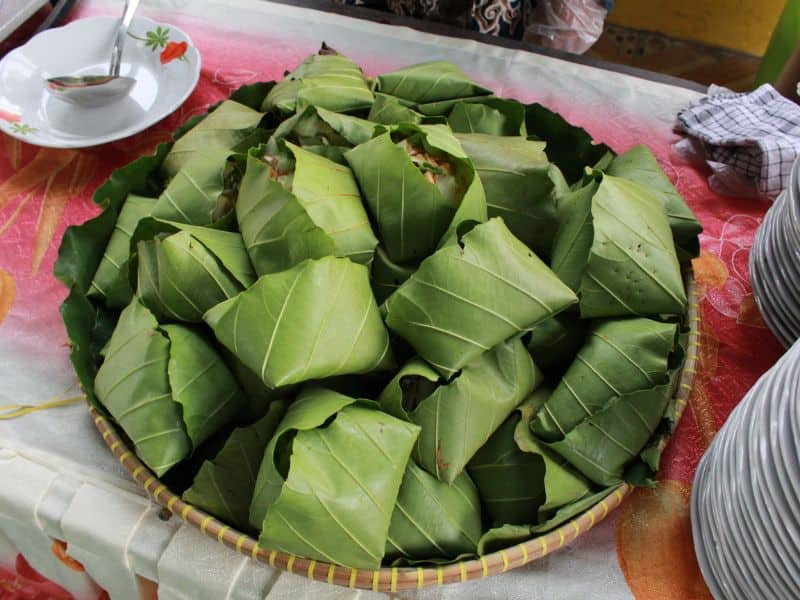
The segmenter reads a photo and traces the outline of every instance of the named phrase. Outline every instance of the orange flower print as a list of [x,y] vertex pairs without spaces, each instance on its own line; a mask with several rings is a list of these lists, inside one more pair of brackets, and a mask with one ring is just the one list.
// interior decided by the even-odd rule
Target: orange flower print
[[0,324],[9,312],[16,296],[16,287],[14,279],[11,275],[0,268]]
[[160,60],[161,64],[166,64],[176,59],[184,59],[184,55],[188,49],[188,44],[185,40],[181,42],[169,42],[160,54]]
[[2,120],[11,123],[18,123],[21,119],[21,114],[15,113],[5,110],[0,109],[0,120]]

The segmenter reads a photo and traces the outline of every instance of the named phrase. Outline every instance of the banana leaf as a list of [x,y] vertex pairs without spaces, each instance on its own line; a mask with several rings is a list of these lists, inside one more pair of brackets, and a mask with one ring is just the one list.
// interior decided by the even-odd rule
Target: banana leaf
[[269,411],[272,404],[283,400],[296,392],[294,386],[289,386],[277,390],[267,387],[258,375],[242,363],[232,352],[222,345],[218,345],[218,349],[223,359],[242,389],[247,399],[247,406],[236,421],[240,426],[248,426],[259,420]]
[[662,204],[648,189],[630,181],[603,174],[599,184],[594,180],[583,188],[559,200],[559,227],[554,245],[551,266],[560,278],[579,293],[581,317],[588,318],[634,315],[683,314],[686,304],[686,294],[668,220]]
[[398,98],[384,94],[376,93],[374,102],[367,118],[370,122],[389,125],[403,123],[411,123],[418,124],[423,120],[423,115],[412,109],[403,101]]
[[661,420],[670,399],[669,382],[648,388],[622,394],[614,398],[602,409],[586,419],[572,429],[561,439],[550,444],[551,448],[560,454],[589,479],[601,485],[614,485],[621,483],[626,465],[637,458],[655,431]]
[[349,148],[370,140],[377,131],[385,129],[373,122],[356,117],[337,113],[314,106],[310,106],[285,120],[280,124],[272,135],[267,145],[267,153],[273,155],[280,151],[279,140],[286,140],[308,149],[316,146]]
[[489,217],[501,216],[512,233],[545,260],[550,256],[558,225],[557,212],[557,198],[570,190],[557,167],[548,162],[542,142],[529,141],[521,137],[502,137],[479,134],[456,134],[457,138],[472,161],[479,175],[485,191]]
[[630,180],[650,189],[663,205],[666,211],[674,239],[678,249],[679,258],[684,262],[699,256],[699,235],[703,229],[697,218],[660,167],[655,157],[647,147],[640,144],[613,159],[604,171],[610,175]]
[[383,245],[389,258],[398,263],[419,261],[433,251],[444,237],[454,231],[458,223],[467,220],[486,221],[485,195],[474,168],[458,142],[446,126],[404,124],[346,152],[345,157],[353,171],[363,193],[369,210],[378,227]]
[[230,350],[270,388],[331,376],[367,372],[390,365],[391,353],[388,334],[383,324],[371,291],[366,267],[342,258],[326,257],[318,260],[308,260],[288,270],[263,276],[249,289],[209,310],[204,316],[219,341]]
[[414,272],[418,268],[418,264],[398,264],[391,261],[381,246],[377,246],[375,256],[371,268],[371,279],[372,287],[377,303],[381,304],[409,278]]
[[549,160],[557,165],[569,183],[574,183],[582,178],[585,167],[591,167],[615,155],[612,149],[604,144],[596,144],[586,130],[568,122],[558,114],[537,103],[526,105],[526,129],[529,137],[547,142],[546,151]]
[[465,134],[483,134],[497,136],[526,136],[525,117],[525,106],[517,101],[493,97],[488,97],[476,102],[460,102],[453,107],[447,118],[450,126],[454,132]]
[[606,488],[596,493],[587,496],[562,508],[553,516],[545,522],[535,526],[525,525],[504,525],[500,527],[491,529],[484,533],[479,541],[478,548],[478,555],[482,556],[526,541],[539,534],[547,533],[589,509],[612,493],[615,486]]
[[423,262],[418,270],[385,301],[386,321],[388,327],[409,342],[422,357],[444,376],[449,377],[476,358],[502,341],[533,326],[576,302],[574,294],[526,247],[512,235],[501,219],[494,218],[485,223],[477,225],[459,241],[451,241]]
[[172,179],[159,197],[152,212],[152,216],[160,219],[201,226],[216,224],[220,227],[232,211],[235,203],[238,184],[242,174],[244,157],[226,149],[218,148],[192,156]]
[[[153,220],[142,223],[134,236],[138,239],[135,263],[137,270],[137,291],[143,303],[161,320],[174,320],[190,322],[202,322],[204,313],[210,308],[248,288],[256,279],[240,235],[236,233]],[[164,236],[169,231],[175,232]]]
[[261,530],[259,543],[265,547],[355,568],[378,569],[385,551],[392,514],[412,447],[419,431],[417,427],[381,412],[373,401],[355,399],[318,387],[305,389],[290,407],[266,450],[260,467],[250,512],[250,523]]
[[265,112],[275,109],[284,114],[293,113],[298,109],[302,110],[309,105],[341,113],[350,113],[369,109],[375,99],[361,70],[354,62],[339,54],[317,54],[309,57],[294,70],[272,88],[264,100],[261,110]]
[[490,90],[472,81],[459,67],[452,63],[443,61],[434,61],[418,64],[380,75],[376,78],[374,89],[379,92],[418,104],[465,98],[469,97],[492,94]]
[[560,377],[569,366],[584,343],[588,324],[587,320],[581,320],[576,312],[565,311],[536,325],[531,331],[528,349],[534,361],[547,375]]
[[285,404],[279,400],[269,404],[268,412],[259,420],[252,425],[234,430],[222,448],[213,459],[204,461],[192,484],[182,495],[183,500],[192,504],[243,531],[249,530],[249,511],[259,467],[266,448],[285,411]]
[[246,173],[241,184],[236,213],[244,242],[256,271],[260,274],[273,273],[290,268],[308,258],[319,258],[330,255],[346,257],[356,262],[367,264],[371,262],[377,242],[362,203],[358,186],[349,168],[286,142],[278,142],[281,153],[280,160],[295,164],[293,169],[279,175],[275,166],[268,164],[259,156],[260,148],[248,154]]
[[218,151],[231,150],[239,144],[252,136],[264,114],[233,100],[225,100],[186,133],[176,140],[161,167],[162,174],[167,178],[172,178],[193,159],[198,156],[207,155],[214,156]]
[[440,382],[439,374],[422,360],[414,359],[401,368],[378,399],[382,408],[397,417],[414,423],[423,428],[413,454],[415,461],[439,480],[448,483],[453,483],[472,457],[514,409],[543,379],[518,337],[496,347],[465,366],[450,382]]
[[532,429],[537,436],[546,441],[551,442],[561,439],[584,420],[605,408],[617,396],[663,384],[668,380],[669,359],[676,347],[677,324],[664,323],[642,318],[597,320],[590,327],[586,341],[555,390],[533,422]]
[[129,194],[122,206],[112,234],[90,286],[87,295],[91,298],[103,299],[108,307],[120,309],[130,303],[133,293],[129,282],[128,261],[130,254],[130,240],[140,220],[148,216],[154,207],[155,199]]
[[441,482],[409,460],[406,469],[392,516],[389,530],[385,555],[387,559],[404,558],[414,560],[422,560],[438,558],[451,559],[464,554],[474,554],[482,531],[481,510],[477,489],[465,471],[450,484]]
[[530,421],[533,415],[549,396],[549,389],[539,388],[507,418],[487,442],[473,457],[466,469],[475,482],[492,523],[496,526],[504,524],[536,524],[543,521],[558,508],[581,498],[589,492],[588,484],[583,478],[564,465],[564,459],[548,450],[530,434]]

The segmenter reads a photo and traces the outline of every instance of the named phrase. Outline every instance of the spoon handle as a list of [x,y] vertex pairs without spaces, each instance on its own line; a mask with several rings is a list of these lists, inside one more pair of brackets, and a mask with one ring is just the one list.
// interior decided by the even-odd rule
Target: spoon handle
[[119,76],[120,70],[122,52],[126,40],[127,32],[139,4],[139,0],[127,0],[125,6],[124,12],[118,28],[110,62],[109,70],[109,74],[114,77]]

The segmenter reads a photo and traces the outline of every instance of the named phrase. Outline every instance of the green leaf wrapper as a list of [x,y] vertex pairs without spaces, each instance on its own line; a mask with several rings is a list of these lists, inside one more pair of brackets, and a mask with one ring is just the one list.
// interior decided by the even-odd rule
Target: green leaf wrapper
[[410,460],[407,465],[389,528],[386,552],[387,559],[400,557],[413,560],[422,560],[436,558],[450,559],[462,555],[475,553],[482,529],[480,500],[475,486],[465,471],[450,484],[441,482]]
[[[458,142],[447,127],[442,125],[417,126],[408,124],[400,126],[392,133],[384,133],[344,154],[358,181],[370,212],[378,226],[383,245],[389,258],[398,263],[419,261],[432,252],[445,236],[453,232],[458,223],[468,220],[486,221],[486,212],[484,191],[472,165]],[[418,152],[413,158],[408,152]],[[396,144],[397,137],[404,141]]]
[[203,463],[192,484],[182,495],[183,500],[192,504],[243,531],[249,530],[249,511],[258,472],[265,450],[285,411],[285,404],[278,400],[271,403],[267,413],[259,420],[250,426],[239,428],[233,431],[224,445],[214,458]]
[[551,266],[564,282],[579,293],[581,317],[587,318],[635,315],[683,314],[687,298],[666,214],[660,201],[644,187],[624,179],[603,175],[601,182],[591,181],[582,188],[559,199],[559,228],[553,250]]
[[371,108],[368,116],[368,120],[376,123],[391,125],[391,124],[408,123],[418,124],[423,120],[423,115],[409,107],[408,104],[398,98],[384,94],[376,93],[374,102]]
[[204,319],[212,328],[218,340],[230,350],[270,388],[313,379],[370,371],[388,364],[391,358],[388,334],[383,324],[370,288],[367,268],[342,258],[327,257],[319,260],[307,260],[289,270],[263,276],[245,292],[212,308],[205,314]]
[[381,246],[376,247],[374,260],[371,267],[371,278],[372,288],[377,302],[381,304],[405,282],[414,272],[418,268],[418,264],[398,264],[391,261]]
[[560,377],[571,363],[584,343],[588,324],[587,320],[581,320],[576,312],[564,311],[553,317],[541,322],[532,329],[528,349],[536,364],[549,376],[556,375]]
[[517,101],[493,97],[487,97],[478,101],[462,102],[455,105],[447,117],[450,126],[454,132],[465,134],[484,134],[496,136],[526,136],[525,115],[525,106]]
[[244,242],[256,271],[261,274],[278,272],[292,267],[308,258],[321,258],[329,255],[346,257],[356,262],[367,264],[371,262],[377,241],[362,203],[358,186],[349,168],[286,142],[280,142],[280,146],[294,163],[294,170],[289,174],[273,177],[274,168],[260,158],[258,149],[248,155],[246,172],[241,184],[236,213]]
[[98,370],[94,386],[97,397],[135,444],[138,456],[158,475],[163,474],[234,417],[244,404],[244,398],[238,385],[219,356],[205,339],[193,330],[181,325],[160,326],[152,315],[136,298],[123,312],[104,352],[105,360]]
[[414,359],[401,369],[380,396],[379,401],[383,409],[391,414],[419,425],[422,429],[413,455],[417,463],[441,481],[452,483],[463,470],[473,455],[489,438],[511,412],[541,381],[542,377],[519,339],[514,338],[485,353],[462,369],[460,374],[448,383],[439,383],[439,374],[419,359]]
[[375,91],[389,95],[418,104],[458,99],[491,94],[490,90],[474,82],[457,66],[451,63],[443,61],[433,61],[410,66],[380,75],[375,79]]
[[338,54],[317,54],[309,57],[270,90],[262,105],[262,112],[276,109],[282,113],[294,113],[297,108],[301,110],[310,105],[337,112],[347,113],[368,110],[374,101],[374,97],[360,68],[348,58]]
[[643,318],[595,321],[589,330],[586,342],[554,391],[532,424],[533,432],[545,441],[556,441],[585,419],[606,407],[613,398],[622,394],[653,387],[666,382],[670,355],[675,350],[677,325],[673,323],[663,323]]
[[129,194],[125,200],[108,244],[92,281],[87,295],[92,298],[102,298],[110,308],[121,308],[130,303],[133,293],[129,282],[128,263],[130,255],[130,240],[140,220],[148,216],[155,205],[155,199]]
[[163,175],[168,178],[172,178],[192,160],[197,156],[208,155],[213,156],[219,151],[232,150],[243,142],[252,141],[254,133],[264,114],[233,100],[226,100],[217,106],[195,126],[176,140],[161,167]]
[[216,149],[193,156],[171,180],[158,199],[152,213],[155,218],[200,226],[215,225],[221,228],[234,207],[241,170],[239,163],[243,162],[243,157],[225,149]]
[[137,246],[137,289],[142,302],[161,320],[173,320],[202,323],[203,314],[210,308],[248,288],[256,279],[240,235],[236,233],[149,219],[141,223],[134,236]]
[[370,140],[376,132],[384,129],[374,122],[356,117],[337,113],[314,106],[309,106],[304,110],[299,112],[282,122],[271,136],[267,145],[267,153],[274,155],[280,151],[279,140],[286,140],[303,147],[328,146],[350,148]]
[[678,249],[679,258],[684,261],[699,256],[699,235],[702,231],[702,226],[661,168],[652,152],[645,145],[638,145],[613,159],[605,170],[606,174],[630,180],[648,188],[662,203],[665,208],[674,239]]
[[457,138],[472,161],[479,175],[485,191],[489,217],[501,216],[513,234],[544,259],[549,259],[558,226],[557,209],[557,198],[569,192],[569,187],[557,167],[548,162],[542,142],[529,141],[521,137],[502,137],[479,134],[456,134]]
[[355,568],[378,568],[384,555],[392,514],[412,447],[418,434],[418,428],[378,410],[374,402],[354,399],[319,387],[306,388],[290,407],[267,448],[260,468],[250,512],[250,523],[261,530],[259,543],[265,547]]
[[501,219],[496,218],[476,226],[457,243],[453,242],[443,247],[422,263],[419,268],[385,303],[387,325],[411,344],[420,355],[443,375],[448,377],[477,357],[502,341],[533,326],[576,302],[574,294],[526,247],[512,235]]

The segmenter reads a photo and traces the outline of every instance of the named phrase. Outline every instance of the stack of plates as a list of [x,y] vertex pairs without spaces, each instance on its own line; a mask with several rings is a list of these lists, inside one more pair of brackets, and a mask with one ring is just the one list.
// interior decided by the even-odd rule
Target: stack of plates
[[750,278],[757,303],[762,316],[775,336],[788,348],[800,335],[800,158],[793,165],[788,188],[781,194],[767,213],[756,235],[750,258]]
[[713,441],[698,467],[694,481],[691,503],[692,530],[697,558],[709,588],[716,599],[797,599],[800,595],[800,342],[798,342],[758,381],[732,413]]

